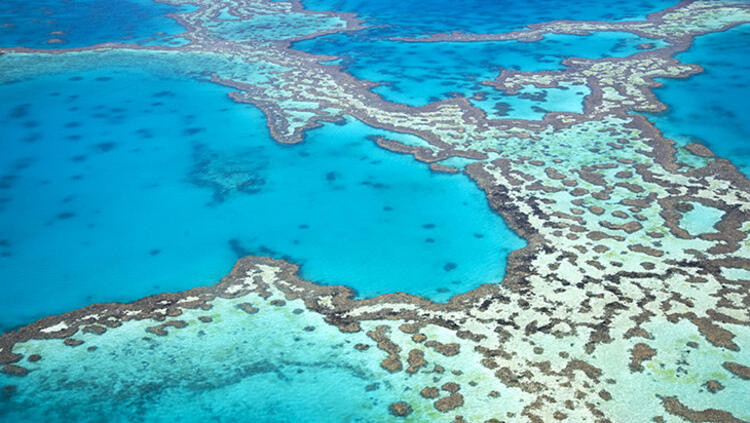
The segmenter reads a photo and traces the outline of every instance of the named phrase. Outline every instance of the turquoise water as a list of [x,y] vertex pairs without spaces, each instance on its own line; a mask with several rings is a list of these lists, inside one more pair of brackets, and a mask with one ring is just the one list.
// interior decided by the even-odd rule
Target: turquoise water
[[[24,355],[39,354],[42,358],[37,362],[22,361],[31,372],[22,378],[0,374],[0,421],[19,422],[86,421],[147,422],[235,422],[378,422],[395,420],[387,410],[391,403],[402,400],[413,404],[414,414],[405,422],[448,421],[453,417],[438,411],[418,393],[422,386],[439,386],[448,381],[460,384],[465,404],[462,410],[481,416],[470,421],[486,421],[493,413],[488,405],[519,404],[520,389],[499,385],[491,370],[479,365],[471,366],[482,358],[471,341],[461,339],[445,329],[430,325],[421,330],[430,340],[459,343],[461,354],[448,357],[415,341],[397,328],[397,322],[363,322],[361,331],[344,335],[336,327],[324,322],[322,314],[307,311],[301,299],[286,302],[282,307],[270,303],[284,296],[271,287],[270,297],[264,300],[255,293],[232,299],[215,299],[210,310],[186,310],[179,318],[187,325],[180,329],[170,328],[167,336],[156,336],[144,330],[156,323],[151,320],[132,320],[101,335],[79,333],[74,335],[84,343],[77,347],[65,346],[61,340],[35,340],[17,345],[14,351]],[[422,349],[428,366],[415,373],[386,371],[379,363],[387,356],[366,333],[381,325],[389,325],[388,335],[404,349],[400,355],[406,366],[407,350]],[[250,302],[260,309],[252,315],[241,310],[235,305]],[[463,369],[461,373],[431,370],[436,365],[449,369]],[[500,398],[487,398],[489,390],[498,390]],[[211,322],[198,321],[202,318],[211,317]]]
[[676,56],[682,62],[700,64],[706,71],[684,80],[663,80],[665,86],[654,90],[657,97],[670,108],[664,113],[646,115],[664,134],[681,144],[701,143],[706,145],[719,156],[729,159],[744,175],[750,175],[750,122],[746,115],[750,93],[750,86],[745,82],[750,71],[750,25],[743,25],[725,32],[706,35],[697,38],[689,50]]
[[538,88],[531,86],[524,86],[517,95],[507,95],[503,92],[486,87],[486,91],[480,91],[483,95],[482,99],[471,98],[471,103],[483,110],[489,119],[510,118],[533,120],[540,120],[549,112],[560,112],[583,113],[585,97],[591,93],[590,87],[583,85],[566,85],[556,88]]
[[182,41],[174,36],[186,30],[174,20],[164,15],[171,13],[178,13],[189,9],[169,5],[149,0],[76,0],[72,1],[44,0],[30,2],[22,0],[3,0],[0,4],[0,47],[59,48],[81,47],[104,42],[126,42],[130,43],[180,45]]
[[400,135],[373,129],[352,120],[310,131],[304,143],[292,146],[275,143],[269,136],[262,113],[251,105],[238,105],[226,97],[227,89],[201,81],[163,79],[129,70],[102,69],[83,73],[56,75],[0,86],[0,124],[6,133],[0,146],[0,276],[4,282],[2,326],[7,327],[95,302],[133,300],[154,293],[179,290],[217,282],[241,255],[268,255],[302,264],[302,276],[321,283],[351,285],[363,298],[399,290],[441,301],[481,284],[502,280],[507,252],[525,245],[488,206],[482,192],[464,175],[435,174],[413,158],[379,149],[367,136],[381,135],[398,139]]
[[609,32],[584,36],[552,34],[537,42],[500,41],[467,43],[458,42],[408,43],[378,39],[359,33],[335,34],[294,43],[292,47],[309,52],[342,57],[341,66],[357,78],[382,83],[372,90],[390,101],[420,106],[458,94],[468,97],[483,93],[484,99],[471,101],[493,117],[531,118],[540,119],[546,111],[581,111],[582,99],[589,91],[587,87],[577,86],[566,89],[533,90],[522,95],[509,96],[480,82],[495,79],[503,69],[530,71],[559,70],[564,67],[561,62],[568,57],[622,57],[641,51],[636,47],[642,43],[654,43],[658,46],[664,44],[625,33]]
[[614,0],[599,1],[577,0],[561,2],[550,0],[528,0],[523,2],[507,0],[486,1],[482,0],[442,0],[386,1],[382,2],[361,0],[302,0],[303,5],[309,9],[354,12],[369,25],[376,25],[391,36],[413,36],[426,33],[447,32],[456,30],[474,33],[489,33],[504,32],[520,29],[529,24],[561,19],[582,20],[621,20],[640,19],[653,12],[675,5],[677,0],[649,0],[633,2],[625,2]]
[[707,206],[697,202],[692,202],[688,203],[693,206],[692,210],[684,213],[680,221],[680,226],[690,233],[691,235],[696,236],[705,233],[718,232],[714,227],[714,225],[719,222],[724,214],[722,210]]
[[[323,322],[321,316],[293,315],[292,307],[304,307],[300,300],[280,309],[265,304],[257,314],[251,315],[232,307],[222,307],[216,312],[201,312],[196,314],[216,316],[211,324],[198,323],[193,312],[186,319],[191,325],[182,330],[171,330],[168,337],[159,337],[145,332],[144,327],[154,323],[143,322],[98,336],[82,335],[86,345],[74,348],[58,345],[32,344],[29,351],[43,354],[42,366],[23,378],[14,378],[0,373],[0,387],[14,385],[14,393],[9,396],[0,390],[0,422],[48,422],[52,421],[99,422],[203,422],[207,421],[310,422],[381,421],[390,404],[400,398],[386,378],[395,379],[378,365],[384,354],[374,347],[365,352],[354,350],[354,343],[372,343],[364,333],[353,334],[344,342],[335,328]],[[92,352],[86,350],[90,345],[98,348]]]

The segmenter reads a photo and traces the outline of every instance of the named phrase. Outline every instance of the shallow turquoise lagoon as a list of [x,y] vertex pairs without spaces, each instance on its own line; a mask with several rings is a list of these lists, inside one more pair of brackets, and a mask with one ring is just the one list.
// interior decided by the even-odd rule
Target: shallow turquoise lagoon
[[40,0],[31,2],[23,0],[3,0],[0,4],[0,47],[61,48],[82,47],[104,42],[127,42],[131,43],[179,45],[183,41],[173,36],[186,31],[175,20],[166,16],[170,13],[178,13],[192,9],[173,6],[149,0],[77,0],[73,1],[53,0]]
[[56,75],[0,86],[0,123],[6,134],[0,144],[0,274],[4,286],[2,324],[4,328],[99,301],[128,301],[159,292],[180,290],[217,282],[241,255],[268,255],[302,264],[302,276],[324,284],[345,284],[356,289],[362,298],[399,290],[441,301],[484,283],[501,281],[508,252],[525,245],[487,205],[483,194],[466,175],[437,174],[410,157],[379,149],[367,136],[376,134],[399,139],[400,135],[377,130],[351,120],[310,131],[303,144],[281,145],[269,138],[263,114],[254,107],[231,102],[224,87],[191,80],[167,80],[134,71],[104,69],[77,74]]
[[664,113],[646,115],[664,134],[680,144],[703,143],[721,157],[728,159],[746,175],[750,175],[750,121],[747,117],[748,101],[750,97],[750,86],[745,82],[750,71],[750,25],[743,25],[725,32],[706,35],[697,38],[689,50],[676,56],[681,62],[699,64],[704,68],[704,72],[683,80],[662,80],[665,86],[654,90],[657,98],[670,108]]
[[336,64],[359,79],[375,81],[381,84],[372,90],[387,100],[417,106],[458,95],[475,98],[471,101],[486,112],[490,118],[508,117],[513,118],[540,119],[548,111],[581,112],[583,98],[590,92],[586,86],[571,86],[566,89],[528,89],[512,97],[480,82],[495,79],[504,68],[533,72],[544,70],[559,70],[565,67],[560,63],[567,57],[601,58],[606,57],[623,57],[639,51],[639,44],[650,43],[656,47],[665,45],[663,41],[647,39],[630,34],[615,32],[596,33],[586,36],[550,34],[539,42],[522,42],[516,41],[409,43],[371,38],[373,31],[365,33],[335,34],[294,43],[294,48],[317,54],[339,56],[344,59]]
[[697,236],[704,233],[718,232],[713,226],[718,223],[724,215],[724,211],[712,207],[706,206],[698,202],[691,202],[690,204],[693,208],[689,211],[684,213],[680,221],[680,226],[693,236]]
[[424,0],[400,1],[333,0],[302,0],[303,6],[315,10],[331,10],[357,13],[366,24],[375,25],[390,36],[415,36],[428,33],[459,31],[474,33],[498,33],[521,29],[527,25],[561,19],[580,20],[622,20],[643,19],[646,15],[677,4],[677,0],[648,0],[633,2],[624,2],[616,0],[603,0],[599,1],[579,0],[560,2],[549,0],[528,0],[524,1],[500,0]]
[[[280,422],[379,422],[387,415],[388,405],[403,396],[403,388],[392,386],[404,375],[388,373],[378,365],[385,355],[375,347],[361,353],[353,348],[354,343],[372,343],[363,332],[352,334],[343,341],[336,327],[324,323],[320,315],[294,315],[289,307],[305,307],[298,299],[287,307],[279,308],[265,304],[257,314],[250,315],[232,306],[221,307],[215,312],[187,313],[180,317],[190,322],[186,329],[171,330],[168,337],[153,336],[143,330],[154,322],[143,321],[97,336],[81,335],[87,344],[76,348],[65,347],[61,342],[33,343],[18,349],[27,354],[34,351],[43,355],[42,365],[21,379],[0,373],[0,387],[13,386],[12,396],[0,390],[0,421],[7,422],[178,422],[235,421]],[[216,320],[208,325],[197,321],[196,314],[212,314]],[[90,346],[97,347],[96,351],[87,351]]]

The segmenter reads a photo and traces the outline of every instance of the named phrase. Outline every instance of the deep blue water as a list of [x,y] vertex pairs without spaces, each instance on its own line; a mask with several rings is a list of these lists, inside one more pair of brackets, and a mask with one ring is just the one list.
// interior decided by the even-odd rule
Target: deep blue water
[[[177,7],[149,0],[40,0],[36,1],[14,0],[3,0],[0,4],[0,47],[59,48],[81,47],[104,42],[126,42],[130,43],[179,45],[181,40],[172,36],[184,32],[184,28],[165,15],[169,13],[177,13],[190,9]],[[49,40],[61,40],[56,42]]]
[[[483,109],[492,117],[541,118],[546,110],[581,112],[583,97],[590,92],[586,86],[573,87],[561,94],[560,89],[534,90],[537,95],[508,95],[480,82],[495,79],[504,68],[527,71],[559,70],[564,67],[561,62],[568,57],[600,58],[605,57],[622,57],[640,51],[637,46],[642,43],[652,43],[659,47],[664,42],[645,39],[631,34],[612,32],[584,36],[552,34],[537,42],[501,41],[467,43],[463,42],[407,43],[376,38],[382,29],[378,28],[371,31],[330,35],[294,43],[293,47],[307,52],[342,57],[337,64],[357,78],[382,83],[372,90],[390,101],[420,106],[458,94],[469,97],[482,93],[484,100],[471,100],[475,105]],[[561,101],[554,99],[563,96],[574,101],[561,107]]]
[[507,253],[524,244],[489,207],[481,191],[464,175],[436,174],[409,156],[384,151],[367,139],[367,135],[400,136],[350,121],[343,125],[330,124],[310,132],[304,143],[292,146],[278,144],[269,137],[263,114],[253,106],[236,104],[226,97],[227,88],[190,80],[167,80],[132,71],[103,69],[76,74],[53,75],[0,87],[0,124],[5,135],[0,146],[0,277],[4,282],[1,323],[6,327],[99,301],[132,300],[158,292],[181,290],[217,282],[239,256],[251,254],[287,258],[303,265],[302,276],[325,284],[347,284],[364,296],[403,291],[442,301],[483,283],[501,281]]
[[627,2],[615,0],[594,1],[588,0],[577,0],[561,2],[550,0],[530,0],[522,1],[500,0],[423,0],[401,1],[335,0],[302,0],[303,6],[315,10],[329,10],[357,13],[366,24],[380,26],[390,36],[413,36],[429,33],[459,31],[475,33],[498,33],[520,29],[529,24],[561,19],[582,20],[613,20],[640,19],[651,13],[674,5],[678,2],[674,0],[646,0]]
[[668,111],[657,114],[649,114],[648,118],[667,136],[680,144],[703,143],[718,155],[731,161],[746,175],[750,175],[750,120],[746,117],[750,96],[750,86],[747,82],[747,76],[750,72],[750,25],[743,25],[725,32],[705,35],[697,38],[689,50],[676,56],[681,62],[700,64],[706,71],[684,80],[661,80],[666,86],[654,90],[657,97],[668,106]]

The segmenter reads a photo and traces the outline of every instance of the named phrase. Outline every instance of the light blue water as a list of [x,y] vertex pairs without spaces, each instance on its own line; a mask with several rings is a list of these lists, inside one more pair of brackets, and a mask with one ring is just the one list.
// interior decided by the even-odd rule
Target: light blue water
[[[165,14],[191,10],[149,0],[76,0],[72,1],[52,0],[27,1],[23,0],[3,0],[0,4],[0,47],[59,48],[81,47],[104,42],[125,42],[132,43],[180,45],[182,40],[171,36],[185,32],[184,28]],[[56,42],[49,40],[61,40]]]
[[[550,98],[527,96],[509,96],[480,82],[496,78],[504,68],[527,71],[558,70],[564,67],[561,62],[568,57],[600,58],[605,57],[622,57],[640,51],[637,46],[642,43],[652,43],[660,47],[664,42],[645,39],[631,34],[614,32],[584,36],[552,34],[537,42],[500,41],[468,43],[459,42],[409,43],[372,38],[373,30],[365,33],[335,34],[294,43],[294,48],[317,54],[341,56],[343,69],[358,78],[382,83],[372,90],[390,101],[420,106],[458,94],[469,97],[483,92],[486,97],[482,100],[472,100],[475,105],[482,108],[492,117],[541,118],[545,111],[580,111],[582,98],[588,93],[587,87],[575,87],[560,95],[559,90],[536,90]],[[563,102],[558,97],[573,98],[575,105],[559,107]]]
[[[280,309],[264,303],[257,314],[250,315],[234,307],[225,306],[208,312],[190,312],[182,316],[190,324],[186,329],[170,330],[167,337],[155,336],[144,331],[144,327],[155,322],[132,322],[126,327],[97,336],[78,334],[86,342],[82,347],[64,347],[59,339],[30,348],[43,357],[39,367],[24,361],[33,371],[24,378],[11,377],[0,372],[0,422],[203,422],[207,421],[308,422],[373,422],[387,416],[389,404],[400,399],[403,393],[393,388],[387,379],[398,379],[401,374],[391,375],[378,365],[385,355],[374,346],[362,353],[352,348],[355,343],[373,343],[363,332],[348,335],[344,340],[336,328],[323,322],[321,316],[294,315],[292,308],[305,307],[300,300]],[[196,315],[211,315],[216,320],[209,324],[197,322]],[[9,396],[1,387],[13,385],[13,393]],[[245,299],[261,306],[259,297]],[[86,351],[89,346],[98,347],[95,352]]]
[[485,91],[481,91],[482,97],[470,99],[471,103],[483,110],[489,119],[510,118],[533,120],[540,120],[549,112],[560,112],[583,113],[585,97],[590,94],[591,90],[587,85],[570,85],[553,88],[538,88],[531,86],[524,86],[517,95],[508,95],[503,92],[487,87]]
[[366,297],[399,290],[441,301],[483,283],[502,280],[507,252],[525,245],[488,206],[482,193],[467,176],[432,173],[425,164],[378,148],[367,135],[399,136],[352,121],[312,130],[302,145],[280,145],[269,138],[262,113],[252,106],[235,104],[225,96],[227,89],[204,82],[162,79],[130,70],[103,69],[84,73],[48,76],[0,87],[0,126],[5,134],[0,145],[0,274],[4,287],[1,322],[4,327],[100,301],[128,301],[159,292],[180,290],[217,282],[239,256],[251,254],[287,258],[303,265],[302,276],[325,284],[347,284]]
[[331,10],[357,13],[368,25],[376,25],[383,28],[391,36],[413,36],[427,33],[461,31],[475,33],[497,33],[520,29],[529,24],[561,19],[582,20],[613,20],[640,19],[653,12],[675,5],[677,0],[648,0],[636,2],[575,0],[562,2],[550,0],[528,0],[523,2],[507,0],[446,0],[380,1],[354,0],[302,0],[303,6],[315,10]]
[[693,209],[684,213],[680,221],[680,226],[690,233],[691,235],[696,236],[705,233],[718,232],[714,227],[714,225],[719,222],[724,214],[724,211],[712,207],[706,206],[698,202],[691,202]]
[[681,62],[698,64],[704,67],[705,72],[683,80],[662,80],[665,86],[654,90],[656,96],[670,108],[665,113],[646,115],[665,135],[681,144],[702,143],[706,145],[719,156],[728,159],[746,175],[750,175],[750,121],[747,117],[748,101],[750,97],[750,86],[746,83],[750,68],[750,25],[743,25],[725,32],[706,35],[697,38],[689,50],[676,56]]

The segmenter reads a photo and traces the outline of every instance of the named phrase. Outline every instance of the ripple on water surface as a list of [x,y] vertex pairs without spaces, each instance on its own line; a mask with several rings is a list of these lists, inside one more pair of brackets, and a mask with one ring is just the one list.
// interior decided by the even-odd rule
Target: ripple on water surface
[[157,292],[181,290],[218,281],[240,255],[266,255],[302,263],[302,276],[325,284],[347,284],[365,298],[399,290],[441,301],[487,282],[502,280],[507,253],[525,245],[488,206],[483,194],[467,176],[432,173],[426,165],[379,148],[366,136],[381,135],[398,139],[406,137],[374,129],[354,121],[328,125],[310,132],[302,145],[280,145],[269,138],[263,114],[253,106],[236,104],[226,97],[227,89],[204,82],[162,79],[134,71],[106,69],[81,73],[49,76],[1,86],[0,122],[7,135],[0,146],[1,189],[0,194],[0,279],[5,280],[2,325],[13,325],[94,302],[132,300]]
[[149,0],[77,0],[73,1],[53,0],[39,0],[31,2],[23,0],[3,0],[0,4],[0,47],[59,48],[82,47],[105,42],[126,42],[130,43],[180,45],[186,40],[172,37],[186,30],[166,14],[187,11],[192,7],[178,7]]
[[386,30],[389,36],[412,36],[428,33],[460,31],[472,33],[497,33],[521,29],[527,25],[561,19],[580,20],[624,20],[643,19],[646,15],[677,4],[677,0],[649,0],[633,2],[623,2],[619,0],[602,0],[594,2],[587,0],[556,1],[548,0],[528,0],[524,1],[504,0],[428,0],[394,1],[332,0],[302,0],[303,6],[315,10],[329,10],[355,13],[369,25],[387,26]]

